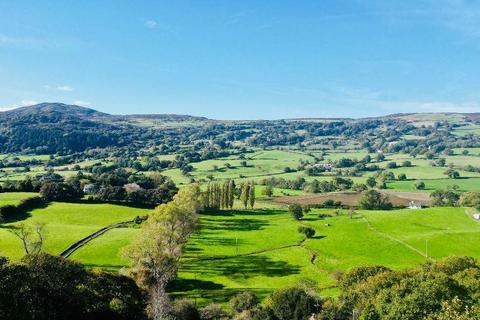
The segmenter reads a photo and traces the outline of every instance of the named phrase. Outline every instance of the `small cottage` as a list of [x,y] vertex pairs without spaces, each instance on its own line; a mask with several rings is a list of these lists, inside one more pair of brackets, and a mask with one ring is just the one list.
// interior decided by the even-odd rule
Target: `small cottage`
[[415,203],[414,201],[411,201],[408,206],[408,209],[421,209],[422,207],[423,206],[419,203]]

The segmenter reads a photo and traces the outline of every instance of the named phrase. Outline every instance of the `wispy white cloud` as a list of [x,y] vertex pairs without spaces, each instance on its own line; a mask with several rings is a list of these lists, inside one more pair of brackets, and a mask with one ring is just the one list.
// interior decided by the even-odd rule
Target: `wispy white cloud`
[[438,112],[441,113],[445,112],[464,113],[471,113],[480,112],[480,104],[476,102],[458,102],[460,103],[441,101],[377,101],[378,106],[393,113],[399,112],[422,113]]
[[35,100],[22,100],[21,102],[22,106],[29,106],[34,105],[39,103]]
[[158,22],[154,20],[147,20],[144,24],[144,26],[150,29],[153,29],[157,27],[158,26]]
[[72,103],[75,105],[82,106],[86,107],[91,106],[91,103],[86,101],[78,100],[77,100]]
[[71,86],[65,85],[60,85],[62,86],[58,86],[57,85],[56,90],[68,92],[72,92],[74,90]]
[[372,110],[376,113],[382,110],[386,113],[421,113],[440,112],[471,113],[480,112],[480,103],[476,101],[445,101],[433,99],[428,100],[414,99],[391,99],[387,93],[380,91],[355,89],[338,86],[331,86],[324,90],[319,90],[318,94],[323,97],[334,106],[342,107],[346,107],[351,109],[362,108],[366,110]]

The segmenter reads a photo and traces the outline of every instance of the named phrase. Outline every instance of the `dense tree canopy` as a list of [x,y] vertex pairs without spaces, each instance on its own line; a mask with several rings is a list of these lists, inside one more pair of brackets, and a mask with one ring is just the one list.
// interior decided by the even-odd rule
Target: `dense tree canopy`
[[88,271],[80,264],[45,254],[25,256],[21,263],[8,263],[6,259],[0,257],[0,318],[5,320],[56,319],[126,319],[144,319],[144,300],[142,291],[136,286],[134,281],[128,277],[106,273]]

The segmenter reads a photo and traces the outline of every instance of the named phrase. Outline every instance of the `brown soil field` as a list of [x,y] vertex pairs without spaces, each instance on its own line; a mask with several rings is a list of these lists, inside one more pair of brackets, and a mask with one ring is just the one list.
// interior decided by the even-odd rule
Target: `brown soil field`
[[[351,192],[332,192],[334,193],[313,194],[297,196],[286,196],[275,198],[273,201],[284,204],[295,203],[303,205],[308,205],[321,204],[328,200],[339,201],[348,206],[356,206],[360,195],[359,193]],[[396,207],[407,207],[412,200],[417,204],[421,204],[423,206],[430,206],[431,201],[428,193],[402,192],[386,191],[384,189],[381,193],[387,196],[392,204]]]

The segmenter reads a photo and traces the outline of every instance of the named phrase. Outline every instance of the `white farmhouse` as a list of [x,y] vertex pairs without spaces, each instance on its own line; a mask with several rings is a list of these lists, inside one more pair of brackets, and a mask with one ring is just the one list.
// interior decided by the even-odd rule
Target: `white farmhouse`
[[413,201],[412,200],[409,204],[408,209],[421,209],[422,207],[422,206],[419,202],[418,204]]

